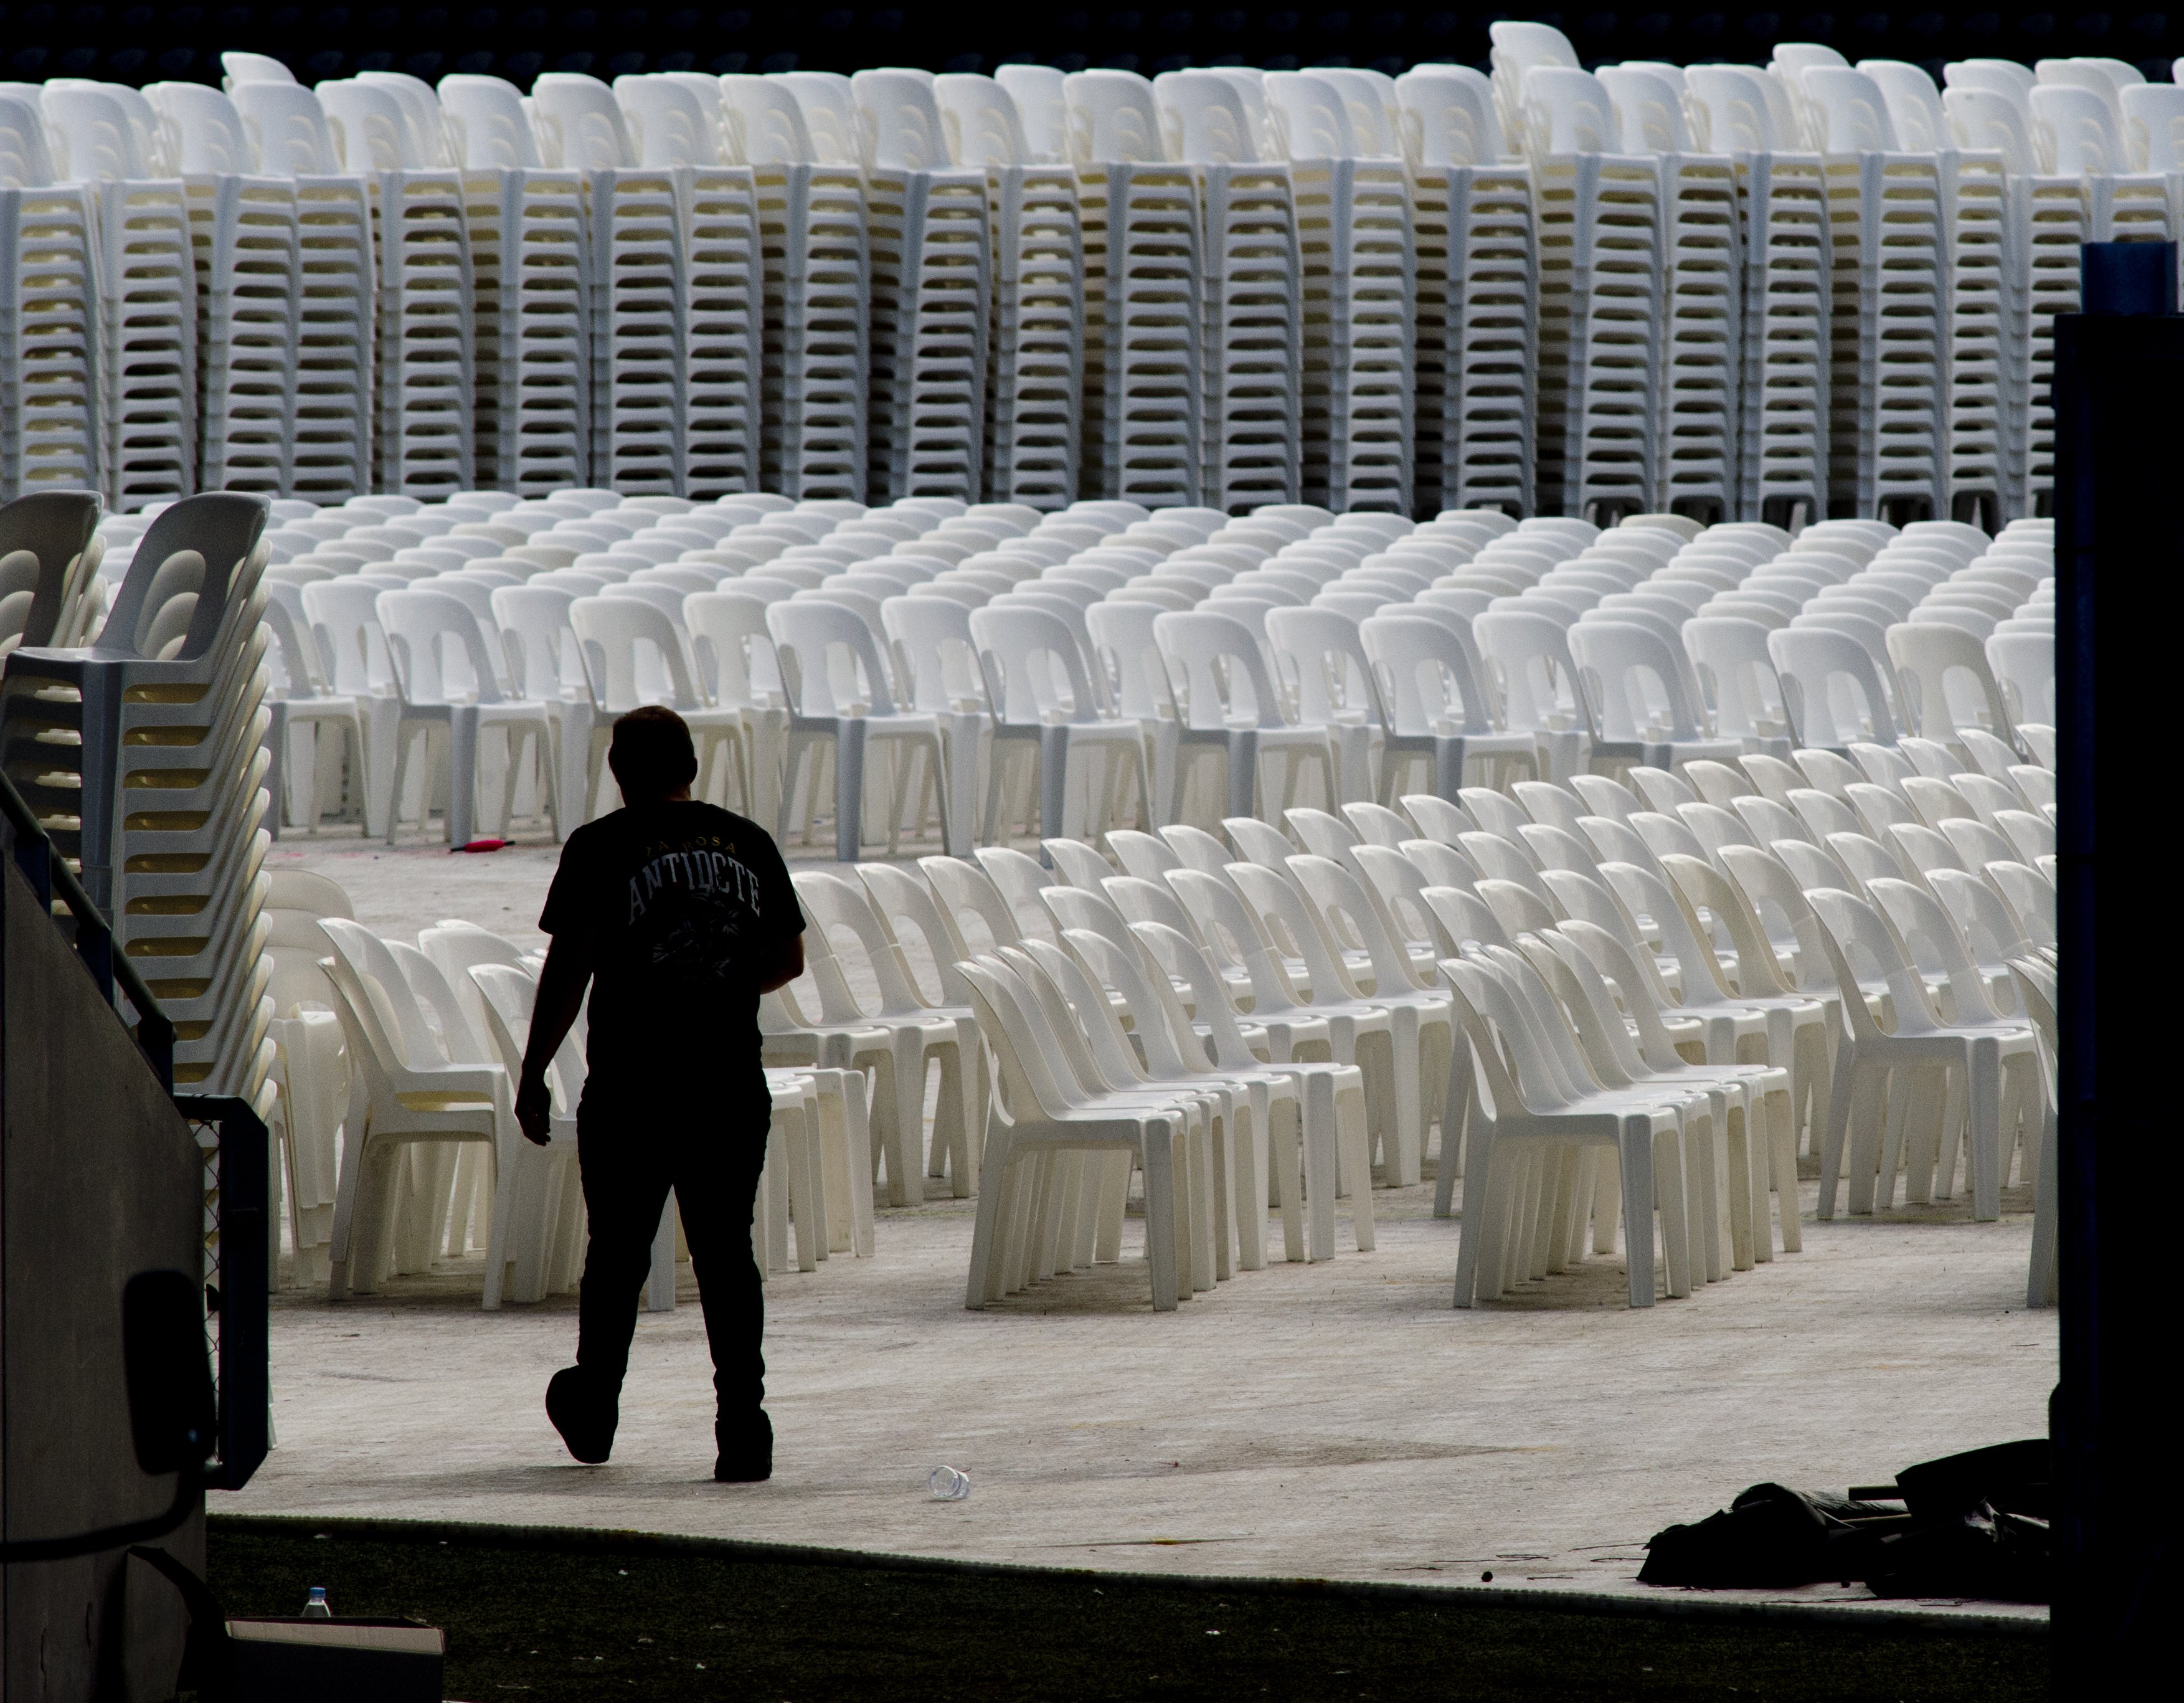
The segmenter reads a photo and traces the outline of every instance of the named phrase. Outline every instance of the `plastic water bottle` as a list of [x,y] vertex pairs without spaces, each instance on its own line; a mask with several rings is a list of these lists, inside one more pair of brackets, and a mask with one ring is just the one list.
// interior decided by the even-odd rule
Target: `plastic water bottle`
[[933,1499],[957,1501],[967,1499],[971,1493],[971,1481],[967,1474],[950,1466],[943,1465],[935,1468],[929,1476],[928,1483]]
[[326,1587],[314,1586],[309,1589],[308,1600],[302,1611],[302,1618],[317,1620],[332,1619]]

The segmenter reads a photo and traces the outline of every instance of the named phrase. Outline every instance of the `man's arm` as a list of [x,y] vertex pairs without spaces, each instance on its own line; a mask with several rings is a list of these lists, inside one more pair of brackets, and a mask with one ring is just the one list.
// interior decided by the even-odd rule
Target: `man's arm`
[[762,993],[773,991],[794,980],[803,973],[805,967],[805,950],[801,931],[788,936],[780,943],[768,968],[761,971],[759,980],[760,990]]
[[519,1124],[525,1136],[536,1144],[545,1145],[551,1136],[551,1097],[545,1074],[580,1012],[593,973],[593,946],[588,933],[571,930],[554,936],[539,980],[515,1107]]

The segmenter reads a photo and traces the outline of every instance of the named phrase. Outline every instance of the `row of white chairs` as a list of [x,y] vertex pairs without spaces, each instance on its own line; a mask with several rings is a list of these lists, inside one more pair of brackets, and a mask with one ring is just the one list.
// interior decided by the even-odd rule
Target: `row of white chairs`
[[226,87],[55,81],[0,92],[0,134],[20,194],[0,242],[51,279],[0,315],[10,366],[35,378],[0,429],[0,491],[90,484],[124,507],[217,485],[323,499],[375,489],[426,495],[497,483],[531,495],[574,483],[694,497],[760,488],[861,501],[914,493],[1061,507],[1079,494],[1233,510],[1284,500],[1418,513],[1481,504],[1573,513],[1661,510],[1788,522],[1826,513],[2029,514],[2052,484],[2052,315],[2075,306],[2081,242],[2171,237],[2184,228],[2184,95],[2112,60],[1953,64],[1943,90],[1919,67],[1786,42],[1766,69],[1633,63],[1589,73],[1552,26],[1499,23],[1491,79],[1464,67],[1074,73],[1007,65],[994,78],[902,70],[747,75],[543,74],[528,96],[495,77],[367,72],[304,89],[272,59],[231,53]]
[[[278,1009],[276,1128],[292,1283],[342,1295],[376,1293],[390,1277],[429,1272],[437,1261],[482,1253],[486,1308],[573,1290],[581,1274],[586,1226],[576,1158],[576,1112],[585,1075],[582,1018],[551,1069],[552,1138],[541,1148],[521,1136],[512,1110],[540,961],[499,935],[455,920],[422,931],[415,945],[382,939],[351,920],[347,896],[326,878],[287,869],[274,875],[271,997]],[[856,1070],[769,1069],[773,1119],[752,1232],[760,1271],[811,1270],[833,1254],[872,1255],[867,1089]],[[687,1257],[671,1198],[655,1242],[645,1304],[658,1311],[675,1305],[676,1264]]]
[[[1113,947],[1127,925],[1147,947],[1164,929],[1166,964],[1206,1031],[1211,999],[1243,997],[1252,1025],[1295,1000],[1290,977],[1301,972],[1315,1002],[1434,991],[1444,1020],[1459,1025],[1441,1120],[1438,1192],[1445,1215],[1459,1170],[1467,1178],[1459,1304],[1576,1259],[1590,1224],[1594,1248],[1612,1251],[1621,1168],[1587,1169],[1576,1150],[1511,1149],[1513,1172],[1489,1161],[1502,1129],[1567,1141],[1616,1093],[1644,1108],[1666,1077],[1742,1076],[1747,1099],[1732,1107],[1710,1082],[1709,1125],[1649,1108],[1650,1131],[1669,1292],[1769,1256],[1768,1190],[1780,1193],[1783,1247],[1797,1248],[1796,1131],[1808,1130],[1822,1165],[1821,1216],[1833,1216],[1838,1181],[1848,1175],[1853,1213],[1890,1204],[1900,1170],[1911,1200],[1950,1197],[1963,1152],[1975,1217],[1992,1218],[2020,1143],[2025,1180],[2040,1174],[2031,1301],[2053,1299],[2052,969],[2054,928],[2052,852],[2006,840],[1961,803],[1951,816],[1897,751],[1871,745],[1858,756],[1904,791],[1867,781],[1834,753],[1691,767],[1730,811],[1667,771],[1634,770],[1643,792],[1591,775],[1573,789],[1535,780],[1507,794],[1468,788],[1462,807],[1428,795],[1404,799],[1404,815],[1368,803],[1289,816],[1304,855],[1278,830],[1250,818],[1226,823],[1231,847],[1190,827],[1112,836],[1123,875],[1081,842],[1050,842],[1056,872],[1081,885],[1061,893],[1022,855],[984,850],[978,863],[1015,904],[997,911],[964,867],[928,859],[928,874],[999,940],[1039,918],[1091,922]],[[1869,835],[1829,826],[1820,800],[1881,814],[1884,793],[1904,818]],[[1651,1259],[1631,1246],[1633,1303],[1651,1299]],[[1766,795],[1787,778],[1845,788],[1788,787],[1800,815]],[[1067,1049],[1052,1028],[1030,1031],[1052,1060]],[[1952,834],[1908,821],[1915,796]],[[1945,747],[1920,745],[1920,757],[1950,762]],[[1177,959],[1208,953],[1193,978]],[[1152,1008],[1141,986],[1127,1008]]]
[[[1418,765],[1488,762],[1562,774],[1599,755],[1644,758],[1893,735],[1896,726],[2003,729],[2052,700],[2052,655],[2039,623],[1979,643],[1944,629],[1985,622],[2044,564],[2046,526],[2020,522],[1997,541],[1956,523],[1825,522],[1789,540],[1758,524],[1708,528],[1648,516],[1613,529],[1465,511],[1417,528],[1395,516],[1264,509],[1234,522],[1206,511],[1170,511],[1103,533],[1134,511],[1086,505],[1057,517],[994,505],[940,521],[941,502],[845,516],[749,498],[663,516],[648,498],[617,511],[606,494],[573,492],[480,525],[424,509],[389,528],[365,500],[362,522],[273,572],[313,582],[368,567],[349,584],[290,594],[352,612],[319,631],[351,662],[337,685],[386,695],[393,667],[372,668],[379,592],[407,585],[460,595],[509,647],[504,695],[589,699],[588,734],[560,748],[571,779],[561,819],[571,826],[596,801],[604,721],[646,695],[676,703],[720,750],[720,794],[764,815],[787,765],[782,801],[809,801],[844,729],[919,754],[897,768],[893,812],[901,818],[910,778],[942,801],[956,848],[967,844],[982,768],[986,839],[1034,813],[1065,834],[1130,806],[1169,820],[1206,759],[1228,757],[1228,814],[1250,811],[1257,751],[1287,752],[1284,806],[1307,777],[1331,796],[1388,796]],[[836,785],[838,843],[861,840],[861,790]],[[792,703],[774,659],[777,644],[805,656]],[[444,575],[432,572],[520,535],[528,541]],[[1882,625],[1923,584],[1918,621]],[[1097,752],[1098,772],[1070,776],[1075,747]],[[575,553],[635,526],[624,550]],[[1862,641],[1871,667],[1836,667]],[[449,672],[468,675],[466,637]],[[404,538],[454,526],[421,547]]]
[[[1795,1153],[1804,1130],[1823,1163],[1822,1217],[1847,1175],[1853,1213],[1889,1205],[1900,1170],[1911,1199],[1951,1196],[1962,1152],[1977,1217],[1992,1217],[2020,1142],[2042,1219],[2031,1298],[2052,1287],[2051,1078],[2027,1018],[2052,1006],[2053,852],[2004,835],[2037,810],[1976,812],[1981,775],[1943,777],[1948,748],[1916,741],[1660,769],[1490,790],[1290,813],[1290,838],[1256,818],[1227,822],[1228,843],[1188,827],[1110,836],[1117,866],[1084,841],[1050,841],[1052,870],[1009,850],[796,878],[812,927],[809,977],[766,1002],[768,1060],[872,1083],[870,1138],[827,1143],[815,1193],[884,1170],[894,1203],[919,1200],[928,1176],[983,1185],[967,1298],[979,1307],[1038,1280],[1119,1255],[1126,1196],[1141,1174],[1156,1306],[1263,1263],[1267,1209],[1279,1209],[1288,1258],[1332,1254],[1337,1196],[1350,1195],[1357,1245],[1370,1247],[1373,1142],[1387,1184],[1416,1181],[1438,1110],[1440,1212],[1466,1175],[1459,1304],[1613,1247],[1625,1201],[1646,1201],[1642,1229],[1625,1231],[1634,1304],[1652,1298],[1655,1206],[1669,1294],[1771,1256],[1777,1196],[1782,1248],[1798,1246]],[[405,1036],[441,1068],[458,975],[514,953],[482,930],[443,924],[411,954],[331,925],[352,958],[386,951],[436,1039]],[[520,1043],[522,989],[472,975],[483,1002],[504,1004],[504,1073]],[[461,1177],[425,1188],[442,1214],[470,1210]],[[548,1242],[498,1243],[495,1261],[548,1263]],[[451,1237],[444,1216],[410,1226],[426,1259]],[[2044,768],[2017,764],[2018,802],[2032,806]],[[384,1059],[348,1005],[351,1053]],[[927,1074],[941,1080],[929,1150],[923,1144]],[[901,941],[916,940],[938,994],[924,992]],[[1613,1112],[1614,1165],[1586,1150]],[[868,978],[880,997],[869,1011],[850,989]],[[492,1102],[490,1072],[462,1086]]]

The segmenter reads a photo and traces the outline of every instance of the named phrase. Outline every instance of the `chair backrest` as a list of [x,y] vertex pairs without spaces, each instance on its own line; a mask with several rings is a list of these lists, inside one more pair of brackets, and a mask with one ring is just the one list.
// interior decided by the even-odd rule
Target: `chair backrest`
[[1898,735],[1885,682],[1865,645],[1849,634],[1827,627],[1794,625],[1767,633],[1766,647],[1776,670],[1791,736],[1802,747],[1841,751],[1860,740],[1892,745]]
[[789,87],[775,79],[758,75],[729,74],[720,78],[724,114],[741,132],[744,158],[755,166],[815,164],[819,159],[801,103]]
[[74,635],[62,631],[95,576],[105,545],[98,537],[101,500],[90,492],[31,492],[0,505],[0,657],[20,644],[36,647],[73,640]]
[[1511,731],[1544,732],[1574,727],[1591,730],[1593,712],[1579,683],[1578,669],[1567,637],[1567,623],[1529,610],[1499,607],[1476,617],[1472,623],[1474,640],[1497,693],[1506,725]]
[[1397,98],[1418,164],[1425,168],[1477,166],[1496,163],[1507,152],[1494,108],[1491,82],[1485,75],[1467,65],[1422,64],[1395,79]]
[[[871,625],[849,602],[799,597],[767,606],[766,623],[777,650],[785,691],[798,713],[827,719],[843,714],[846,698],[838,695],[837,687],[866,693],[872,715],[894,714],[892,679]],[[846,667],[838,681],[832,664],[838,659]],[[876,617],[879,605],[872,600]]]
[[1092,70],[1068,74],[1064,87],[1069,157],[1080,165],[1161,162],[1167,157],[1151,83],[1132,71]]
[[331,176],[343,171],[342,156],[324,107],[315,92],[291,82],[247,81],[236,85],[231,95],[247,127],[254,136],[261,168],[269,175],[295,178]]
[[1226,730],[1230,716],[1249,716],[1260,729],[1285,726],[1282,704],[1257,639],[1243,621],[1202,608],[1161,613],[1153,623],[1155,639],[1167,663],[1177,705],[1188,726],[1197,730]]
[[1839,154],[1896,151],[1898,144],[1886,97],[1873,78],[1861,71],[1839,65],[1815,65],[1802,72],[1794,85],[1804,98],[1806,113],[1815,131],[1814,140],[1823,153]]
[[[465,601],[444,591],[414,589],[381,592],[376,604],[379,625],[384,633],[397,687],[404,701],[413,704],[445,704],[470,688],[482,703],[499,702],[499,671],[476,616]],[[460,656],[470,678],[454,664]]]
[[1658,727],[1674,740],[1694,740],[1704,735],[1700,708],[1686,682],[1689,662],[1680,646],[1654,628],[1627,618],[1590,617],[1570,628],[1569,641],[1604,739],[1625,740],[1653,736]]
[[689,636],[700,685],[710,702],[727,707],[751,707],[777,701],[782,684],[766,616],[769,599],[744,589],[741,581],[723,581],[717,590],[687,594],[682,601],[684,628]]
[[2147,83],[2126,87],[2120,92],[2120,101],[2125,124],[2125,139],[2131,170],[2167,173],[2184,170],[2184,86]]
[[1984,648],[1992,674],[2008,701],[2011,720],[2054,725],[2057,718],[2053,636],[2050,634],[1996,632],[1986,639]]
[[1689,110],[1703,127],[1702,145],[1718,154],[1748,154],[1770,151],[1786,144],[1775,132],[1768,104],[1758,82],[1761,74],[1748,67],[1724,65],[1689,66],[1684,77]]
[[996,603],[968,611],[968,626],[976,645],[989,701],[997,724],[1032,727],[1058,718],[1084,724],[1100,720],[1100,704],[1078,639],[1067,621],[1043,608]]
[[915,874],[897,865],[865,863],[856,866],[877,915],[900,946],[904,931],[895,924],[906,922],[924,944],[937,969],[940,991],[938,1003],[961,1006],[968,1002],[968,991],[955,966],[970,952],[949,908],[937,899],[933,888]]
[[634,165],[644,167],[668,168],[721,164],[719,129],[694,91],[666,74],[619,75],[612,87],[634,149]]
[[2126,170],[2120,118],[2111,100],[2087,87],[2040,87],[2031,92],[2030,101],[2036,129],[2044,131],[2055,172],[2064,176],[2103,176]]
[[996,68],[994,79],[1015,103],[1023,129],[1028,164],[1060,164],[1071,159],[1066,74],[1050,67],[1029,64],[1006,64]]
[[1379,701],[1372,660],[1361,639],[1357,622],[1332,609],[1284,607],[1268,611],[1264,621],[1274,660],[1296,696],[1296,718],[1301,725],[1322,725],[1360,717],[1384,727],[1387,717]]
[[502,78],[480,75],[454,74],[443,79],[437,89],[444,115],[462,144],[461,165],[472,168],[538,170],[543,164],[534,129],[519,90]]
[[1290,160],[1351,159],[1359,153],[1351,125],[1348,106],[1339,89],[1325,77],[1307,72],[1286,71],[1267,74],[1263,84],[1273,126]]
[[1907,153],[1931,154],[1955,146],[1939,91],[1930,75],[1920,66],[1897,60],[1870,59],[1859,61],[1857,70],[1871,79],[1882,94],[1898,147]]
[[595,170],[631,167],[639,163],[625,116],[609,85],[582,73],[545,72],[536,77],[531,96],[532,109],[549,163],[569,168]]
[[1759,622],[1734,617],[1699,617],[1684,624],[1685,647],[1704,686],[1710,686],[1717,731],[1724,737],[1755,738],[1775,729],[1781,710],[1782,688],[1768,645],[1769,628]]
[[1682,92],[1669,77],[1642,66],[1602,67],[1596,75],[1612,100],[1621,126],[1620,152],[1635,155],[1656,154],[1682,155],[1696,151],[1683,114]]
[[1901,700],[1914,731],[1925,738],[1949,742],[1958,724],[1980,725],[2007,740],[2011,721],[1990,667],[1981,638],[1958,628],[1938,623],[1914,621],[1889,628],[1886,640],[1890,657],[1897,673]]
[[[644,703],[666,701],[682,710],[701,706],[686,659],[683,637],[666,610],[649,600],[625,595],[577,599],[569,608],[570,623],[578,642],[595,706],[601,712],[619,715]],[[671,592],[678,614],[684,597]]]
[[909,70],[880,69],[855,71],[850,79],[860,123],[864,165],[867,170],[921,171],[947,170],[956,163],[931,76]]
[[268,516],[267,499],[241,492],[199,493],[163,509],[139,542],[95,647],[101,654],[196,662],[213,648],[225,628],[241,617],[265,562],[262,538]]
[[1359,625],[1361,644],[1372,662],[1392,732],[1415,736],[1444,729],[1453,720],[1463,734],[1479,734],[1494,731],[1496,708],[1480,660],[1465,640],[1461,616],[1446,621],[1436,615],[1393,613],[1372,616]]
[[357,73],[358,82],[383,90],[394,98],[404,115],[405,165],[421,169],[442,168],[451,163],[437,95],[431,85],[408,73],[382,70],[364,70]]
[[144,178],[151,175],[139,152],[134,129],[122,104],[103,88],[65,83],[47,83],[42,94],[40,108],[50,142],[56,142],[67,180],[77,181],[120,181]]
[[1031,164],[1031,149],[1019,108],[1007,88],[994,79],[979,75],[953,73],[939,75],[933,81],[933,95],[939,110],[952,158],[963,166],[1006,168]]
[[1184,70],[1162,73],[1154,79],[1154,90],[1167,154],[1176,160],[1201,165],[1221,165],[1254,162],[1258,159],[1256,141],[1240,88],[1216,70]]
[[1607,90],[1594,75],[1574,67],[1540,65],[1527,70],[1523,80],[1523,108],[1527,151],[1536,158],[1621,152],[1621,126]]
[[355,575],[304,585],[301,601],[309,620],[332,690],[338,695],[354,695],[383,690],[393,684],[393,673],[376,604],[382,587]]
[[416,157],[410,117],[399,97],[391,88],[353,78],[320,82],[315,89],[342,152],[343,169],[349,173],[423,169],[428,162]]
[[[232,99],[220,91],[193,83],[161,82],[146,86],[143,94],[159,114],[177,172],[185,175],[255,175],[259,166],[251,139]],[[387,104],[397,124],[400,115],[389,99]]]

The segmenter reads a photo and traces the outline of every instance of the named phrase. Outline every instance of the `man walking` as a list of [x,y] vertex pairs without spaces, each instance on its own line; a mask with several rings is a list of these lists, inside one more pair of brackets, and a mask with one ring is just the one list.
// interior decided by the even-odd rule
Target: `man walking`
[[571,834],[539,923],[552,941],[538,988],[515,1109],[525,1136],[541,1145],[549,1138],[550,1096],[544,1075],[590,991],[587,1081],[577,1114],[578,1153],[589,1235],[581,1289],[577,1364],[555,1374],[547,1388],[546,1412],[577,1460],[596,1465],[610,1456],[639,1297],[669,1190],[674,1190],[700,1293],[717,1393],[716,1479],[741,1483],[770,1477],[773,1432],[763,1406],[762,1297],[749,1237],[771,1114],[756,1019],[758,998],[802,973],[804,920],[783,859],[771,836],[749,820],[690,797],[698,765],[688,727],[668,708],[646,706],[616,721],[608,759],[625,807]]

